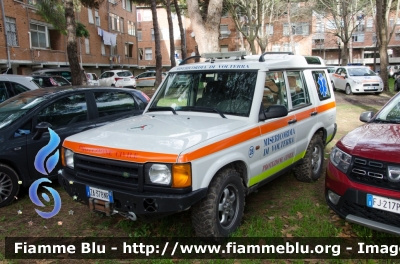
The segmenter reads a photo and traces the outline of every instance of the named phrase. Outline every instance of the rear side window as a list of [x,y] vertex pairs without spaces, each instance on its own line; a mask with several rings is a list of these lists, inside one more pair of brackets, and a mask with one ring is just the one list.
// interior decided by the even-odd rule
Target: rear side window
[[1,102],[5,101],[8,97],[8,95],[6,85],[4,81],[0,81],[0,102]]
[[12,82],[10,82],[10,86],[8,90],[9,92],[10,97],[11,97],[26,91],[29,91],[30,89],[26,87],[25,86],[18,83]]
[[121,77],[128,77],[132,76],[132,73],[128,71],[125,71],[121,72],[117,72],[117,75]]
[[326,77],[325,71],[321,71],[323,70],[319,71],[312,71],[312,74],[317,91],[320,101],[325,100],[331,98],[331,92],[329,88],[327,76]]
[[67,79],[70,83],[72,79],[71,74],[69,71],[62,71],[61,73],[60,71],[60,76],[65,77],[63,78]]
[[131,111],[137,109],[137,107],[133,98],[130,94],[122,92],[95,92],[94,94],[96,103],[98,110],[99,117],[108,116]]
[[53,129],[55,129],[87,120],[87,107],[86,103],[85,94],[84,93],[63,97],[45,108],[41,110],[37,116],[37,123],[43,122],[47,122],[51,124]]

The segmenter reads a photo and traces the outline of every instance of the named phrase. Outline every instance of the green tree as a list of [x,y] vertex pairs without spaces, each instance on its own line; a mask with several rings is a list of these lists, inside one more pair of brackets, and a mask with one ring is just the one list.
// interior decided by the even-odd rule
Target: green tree
[[67,36],[67,53],[69,64],[71,70],[72,84],[75,85],[82,85],[84,80],[81,67],[79,63],[77,48],[77,38],[82,36],[86,37],[90,35],[83,24],[75,22],[75,9],[81,4],[86,7],[99,8],[99,6],[104,0],[74,0],[64,0],[64,4],[63,6],[59,0],[43,0],[38,3],[39,14],[48,22],[55,26],[55,28]]

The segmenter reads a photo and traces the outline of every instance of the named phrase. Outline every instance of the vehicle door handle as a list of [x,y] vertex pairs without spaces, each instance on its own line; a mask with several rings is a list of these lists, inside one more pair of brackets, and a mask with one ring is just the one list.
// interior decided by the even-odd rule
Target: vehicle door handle
[[317,115],[319,113],[316,111],[313,112],[312,111],[310,115],[313,116]]
[[295,119],[291,119],[293,120],[289,120],[288,123],[289,124],[293,124],[297,122],[297,120]]

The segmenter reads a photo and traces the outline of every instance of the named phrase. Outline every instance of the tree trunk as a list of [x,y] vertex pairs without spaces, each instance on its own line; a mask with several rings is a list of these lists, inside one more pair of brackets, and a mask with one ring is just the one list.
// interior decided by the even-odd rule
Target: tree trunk
[[180,59],[184,59],[187,57],[186,38],[185,34],[185,30],[183,26],[181,12],[179,5],[177,0],[173,0],[174,2],[175,10],[177,14],[179,26],[181,39],[181,48],[182,58]]
[[176,65],[175,52],[174,33],[173,23],[171,15],[171,2],[170,0],[166,0],[165,2],[167,13],[167,18],[169,27],[169,31],[170,49],[170,54],[171,68],[175,67]]
[[205,21],[203,19],[200,12],[198,0],[187,0],[188,12],[191,19],[192,27],[198,47],[199,54],[210,52],[220,52],[219,41],[219,28],[222,12],[222,0],[210,0],[208,6],[208,10],[207,15]]
[[386,12],[388,5],[387,0],[376,0],[376,15],[377,23],[376,32],[378,43],[380,58],[380,75],[383,81],[384,87],[384,91],[389,91],[388,80],[388,74],[387,67],[389,64],[389,60],[387,51],[388,43],[388,25],[387,27],[388,19]]
[[153,21],[153,25],[155,42],[155,49],[156,69],[156,74],[155,87],[158,87],[162,80],[162,56],[160,46],[160,37],[158,21],[157,12],[157,4],[156,0],[151,0],[151,8]]
[[77,47],[76,34],[76,26],[74,10],[73,0],[65,0],[64,5],[65,9],[65,13],[67,33],[67,52],[70,69],[71,69],[72,85],[82,85],[83,80],[82,77],[82,71],[79,63]]

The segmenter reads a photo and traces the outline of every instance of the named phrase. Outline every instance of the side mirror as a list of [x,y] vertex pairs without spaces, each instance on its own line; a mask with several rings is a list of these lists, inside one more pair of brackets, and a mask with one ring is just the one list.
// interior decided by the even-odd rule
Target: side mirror
[[374,115],[375,114],[371,111],[366,111],[368,112],[363,112],[360,116],[360,121],[363,122],[369,122],[372,118]]
[[44,132],[48,132],[48,128],[50,128],[53,126],[50,123],[46,122],[42,122],[36,125],[36,132],[34,136],[31,138],[34,140],[39,140],[42,136]]
[[282,105],[272,105],[259,114],[259,121],[263,121],[268,119],[273,118],[283,117],[288,115],[288,112],[286,107]]

